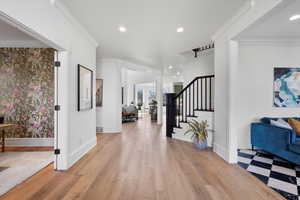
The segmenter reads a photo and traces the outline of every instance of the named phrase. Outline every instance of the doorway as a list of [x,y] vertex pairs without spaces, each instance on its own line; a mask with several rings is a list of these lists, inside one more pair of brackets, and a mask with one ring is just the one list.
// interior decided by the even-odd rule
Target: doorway
[[0,112],[0,121],[2,141],[2,148],[4,152],[0,152],[0,174],[1,180],[7,180],[1,183],[0,191],[0,195],[4,193],[17,184],[23,181],[51,163],[51,169],[56,170],[67,169],[66,158],[65,132],[66,112],[65,108],[58,106],[64,103],[59,99],[62,96],[64,87],[60,87],[61,83],[65,83],[60,73],[67,62],[67,53],[57,46],[15,21],[0,14],[0,28],[1,32],[0,41],[0,69],[1,73],[0,78],[1,85]]

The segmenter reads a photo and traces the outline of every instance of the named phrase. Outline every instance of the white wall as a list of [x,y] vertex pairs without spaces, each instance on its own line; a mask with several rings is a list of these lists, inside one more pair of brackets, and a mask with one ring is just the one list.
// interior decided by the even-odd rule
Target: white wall
[[235,125],[234,117],[230,110],[235,106],[231,101],[232,98],[235,91],[230,87],[235,84],[235,77],[236,65],[238,57],[238,46],[234,40],[239,34],[282,2],[282,0],[265,0],[263,1],[255,0],[245,2],[245,4],[235,16],[216,32],[212,38],[215,43],[215,110],[215,132],[214,151],[224,159],[231,163],[237,163],[237,147],[238,149],[237,141],[238,139],[236,134],[231,131],[231,127]]
[[184,86],[185,86],[191,82],[192,80],[198,76],[213,75],[214,73],[214,56],[213,52],[202,54],[197,56],[199,56],[198,58],[194,58],[189,62],[183,65],[183,69],[181,74],[184,82]]
[[121,89],[122,85],[121,80],[121,68],[119,60],[107,60],[103,59],[97,63],[97,78],[103,79],[103,106],[97,108],[97,127],[102,127],[104,133],[117,133],[121,132],[122,127],[121,114],[122,116],[121,93]]
[[61,148],[61,153],[58,157],[59,161],[58,169],[67,169],[79,159],[96,144],[96,130],[95,107],[91,110],[83,112],[77,112],[77,64],[81,64],[95,71],[96,63],[96,43],[73,21],[64,13],[48,0],[28,0],[24,1],[14,0],[3,0],[0,4],[0,15],[4,16],[12,21],[16,22],[28,30],[31,34],[47,43],[59,48],[66,50],[66,53],[60,54],[63,64],[60,73],[60,89],[59,94],[61,94],[60,102],[62,110],[60,112],[60,122],[59,126],[60,132],[60,137],[65,139],[59,141],[59,148]]
[[[135,101],[134,97],[134,85],[145,83],[151,83],[155,82],[156,78],[156,74],[152,72],[144,71],[137,71],[126,69],[124,70],[127,71],[123,73],[122,79],[123,85],[126,85],[126,91],[125,89],[127,99],[126,100],[128,106],[132,101]],[[137,87],[136,89],[135,91],[137,91]],[[125,75],[126,73],[126,77]]]
[[233,114],[231,115],[236,116],[232,128],[232,132],[238,135],[238,140],[239,148],[250,148],[250,123],[258,120],[262,117],[286,117],[299,116],[300,108],[279,108],[273,107],[273,77],[274,73],[273,71],[274,67],[300,67],[300,59],[299,54],[300,50],[300,46],[296,47],[280,44],[242,44],[239,49],[240,49],[239,65],[237,71],[238,75],[235,80],[237,84],[232,87],[237,91],[237,95],[232,98],[233,103],[236,108]]

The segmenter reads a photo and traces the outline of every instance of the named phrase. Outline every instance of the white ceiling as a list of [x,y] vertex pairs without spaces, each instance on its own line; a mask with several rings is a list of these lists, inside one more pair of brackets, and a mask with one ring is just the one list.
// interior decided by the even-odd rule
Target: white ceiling
[[0,37],[0,47],[35,47],[39,48],[42,47],[46,47],[46,45],[30,36],[27,34],[12,26],[8,24],[2,20],[0,20],[0,28],[1,32]]
[[291,0],[287,1],[272,11],[266,16],[259,21],[254,24],[244,31],[239,37],[241,39],[254,39],[283,40],[300,40],[300,19],[295,21],[290,21],[289,18],[293,15],[300,14],[300,0]]
[[[212,34],[238,10],[246,0],[83,0],[62,0],[71,12],[77,19],[100,44],[98,53],[98,57],[103,58],[110,58],[112,57],[126,60],[138,64],[142,64],[154,67],[165,67],[182,62],[180,53],[208,43]],[[129,30],[125,33],[119,33],[118,28],[121,24]],[[176,29],[181,26],[186,30],[182,33],[177,33]]]

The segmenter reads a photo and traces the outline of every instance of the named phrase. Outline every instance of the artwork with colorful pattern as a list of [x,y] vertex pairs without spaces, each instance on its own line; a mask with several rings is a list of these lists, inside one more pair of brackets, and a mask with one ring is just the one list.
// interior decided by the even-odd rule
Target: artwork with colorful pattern
[[280,67],[282,68],[274,68],[274,106],[277,107],[300,107],[300,68],[284,68]]

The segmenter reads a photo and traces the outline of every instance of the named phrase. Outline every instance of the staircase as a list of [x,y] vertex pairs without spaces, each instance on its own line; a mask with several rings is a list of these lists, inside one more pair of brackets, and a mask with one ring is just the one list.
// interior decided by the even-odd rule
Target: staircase
[[[209,125],[209,129],[212,130],[214,129],[213,125],[214,115],[214,75],[209,75],[207,76],[203,76],[197,77],[192,81],[178,94],[172,93],[167,94],[167,110],[166,117],[167,136],[173,138],[190,142],[192,142],[191,138],[184,134],[188,127],[187,121],[194,119],[198,121],[207,120]],[[210,130],[209,134],[208,143],[212,140],[212,135]]]

